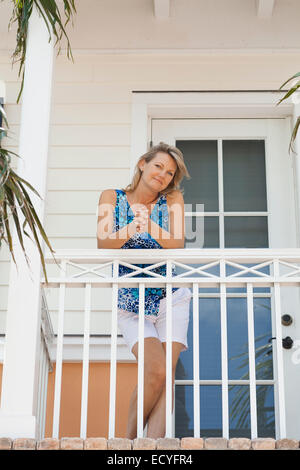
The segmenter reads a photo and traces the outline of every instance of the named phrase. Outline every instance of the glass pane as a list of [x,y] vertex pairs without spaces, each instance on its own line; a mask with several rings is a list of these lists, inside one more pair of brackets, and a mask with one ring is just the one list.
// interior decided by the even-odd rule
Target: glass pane
[[224,220],[225,236],[225,248],[263,248],[268,247],[268,232],[267,217],[260,217],[252,216],[254,217],[225,216]]
[[222,437],[222,391],[221,386],[213,386],[209,385],[207,386],[200,386],[200,432],[202,437]]
[[183,153],[187,168],[191,177],[190,180],[184,179],[182,185],[184,189],[184,199],[186,204],[193,204],[192,211],[196,211],[196,204],[204,204],[204,211],[219,211],[218,192],[218,167],[217,144],[217,140],[177,140],[176,145]]
[[193,386],[187,385],[175,385],[175,437],[180,438],[194,435],[194,419],[193,412],[194,414],[193,397]]
[[256,378],[262,380],[268,379],[273,380],[273,346],[271,338],[272,338],[271,311],[271,298],[254,298],[253,302],[254,312],[254,324],[255,344],[256,366]]
[[229,380],[238,379],[245,380],[249,378],[248,353],[248,336],[247,313],[247,298],[227,298],[227,311],[228,353],[228,376]]
[[[208,385],[210,386],[200,386],[200,433],[202,437],[222,437],[222,391],[221,386]],[[175,437],[180,438],[194,435],[194,422],[193,389],[193,385],[175,385],[175,404],[176,408],[175,415]]]
[[251,438],[251,432],[250,409],[250,391],[248,385],[242,386],[234,385],[229,387],[229,430],[230,438],[238,437],[242,437]]
[[[204,238],[202,233],[203,231],[203,218],[194,216],[185,216],[185,248],[219,248],[219,217],[204,217]],[[199,220],[202,219],[202,222]]]
[[[221,336],[220,313],[220,298],[199,298],[199,343],[200,379],[221,379]],[[190,318],[188,330],[188,350],[181,354],[177,365],[175,377],[177,379],[193,380],[193,316],[192,312],[193,304],[191,301],[190,306]]]
[[274,389],[273,385],[259,385],[256,387],[257,399],[257,417],[258,433],[258,437],[271,437],[275,438],[275,421],[274,398]]
[[224,186],[224,211],[267,211],[266,185],[265,158],[265,144],[263,140],[223,140],[223,164]]

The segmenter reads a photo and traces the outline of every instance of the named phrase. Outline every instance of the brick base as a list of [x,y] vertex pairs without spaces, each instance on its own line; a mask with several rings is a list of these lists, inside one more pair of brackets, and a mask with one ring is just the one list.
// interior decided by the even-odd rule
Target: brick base
[[252,440],[244,438],[235,438],[229,439],[221,438],[203,438],[185,437],[181,439],[176,438],[162,438],[156,439],[144,438],[140,438],[132,440],[121,438],[107,439],[102,437],[85,439],[73,437],[71,438],[65,437],[60,439],[48,438],[41,440],[37,440],[30,438],[23,438],[13,439],[2,437],[0,440],[0,450],[143,450],[189,450],[287,450],[300,450],[300,444],[298,440],[285,438],[285,439],[276,440],[272,438],[257,438]]

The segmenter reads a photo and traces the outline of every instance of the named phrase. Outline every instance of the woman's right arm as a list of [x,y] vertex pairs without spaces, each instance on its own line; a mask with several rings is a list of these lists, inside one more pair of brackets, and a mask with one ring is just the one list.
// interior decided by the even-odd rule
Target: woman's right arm
[[116,232],[113,232],[113,214],[116,203],[116,192],[112,189],[107,189],[102,192],[99,200],[98,207],[97,236],[97,248],[108,249],[117,249],[122,247],[125,242],[129,239],[137,232],[136,225],[133,221]]

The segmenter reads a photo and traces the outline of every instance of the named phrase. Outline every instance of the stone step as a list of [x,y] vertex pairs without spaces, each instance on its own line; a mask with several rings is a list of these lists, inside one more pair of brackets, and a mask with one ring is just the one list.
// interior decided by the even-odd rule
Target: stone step
[[108,439],[101,437],[91,437],[84,439],[77,437],[64,437],[60,439],[51,438],[47,438],[40,440],[29,438],[19,438],[13,439],[4,437],[0,439],[0,450],[206,450],[291,450],[300,450],[299,440],[295,439],[282,439],[276,440],[272,438],[258,438],[254,439],[242,438],[235,438],[227,439],[219,437],[203,438],[186,437],[180,438],[160,438],[156,439],[146,438],[138,438],[131,440],[124,438],[116,438]]

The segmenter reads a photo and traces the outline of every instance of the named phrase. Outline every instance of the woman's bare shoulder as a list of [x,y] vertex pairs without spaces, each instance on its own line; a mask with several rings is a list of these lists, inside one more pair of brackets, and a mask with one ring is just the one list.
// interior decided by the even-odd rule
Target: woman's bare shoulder
[[175,190],[166,195],[167,202],[171,204],[175,202],[183,202],[183,195],[181,191],[179,190]]
[[106,203],[108,203],[115,204],[117,195],[115,190],[113,189],[106,189],[102,191],[99,198],[99,204]]

